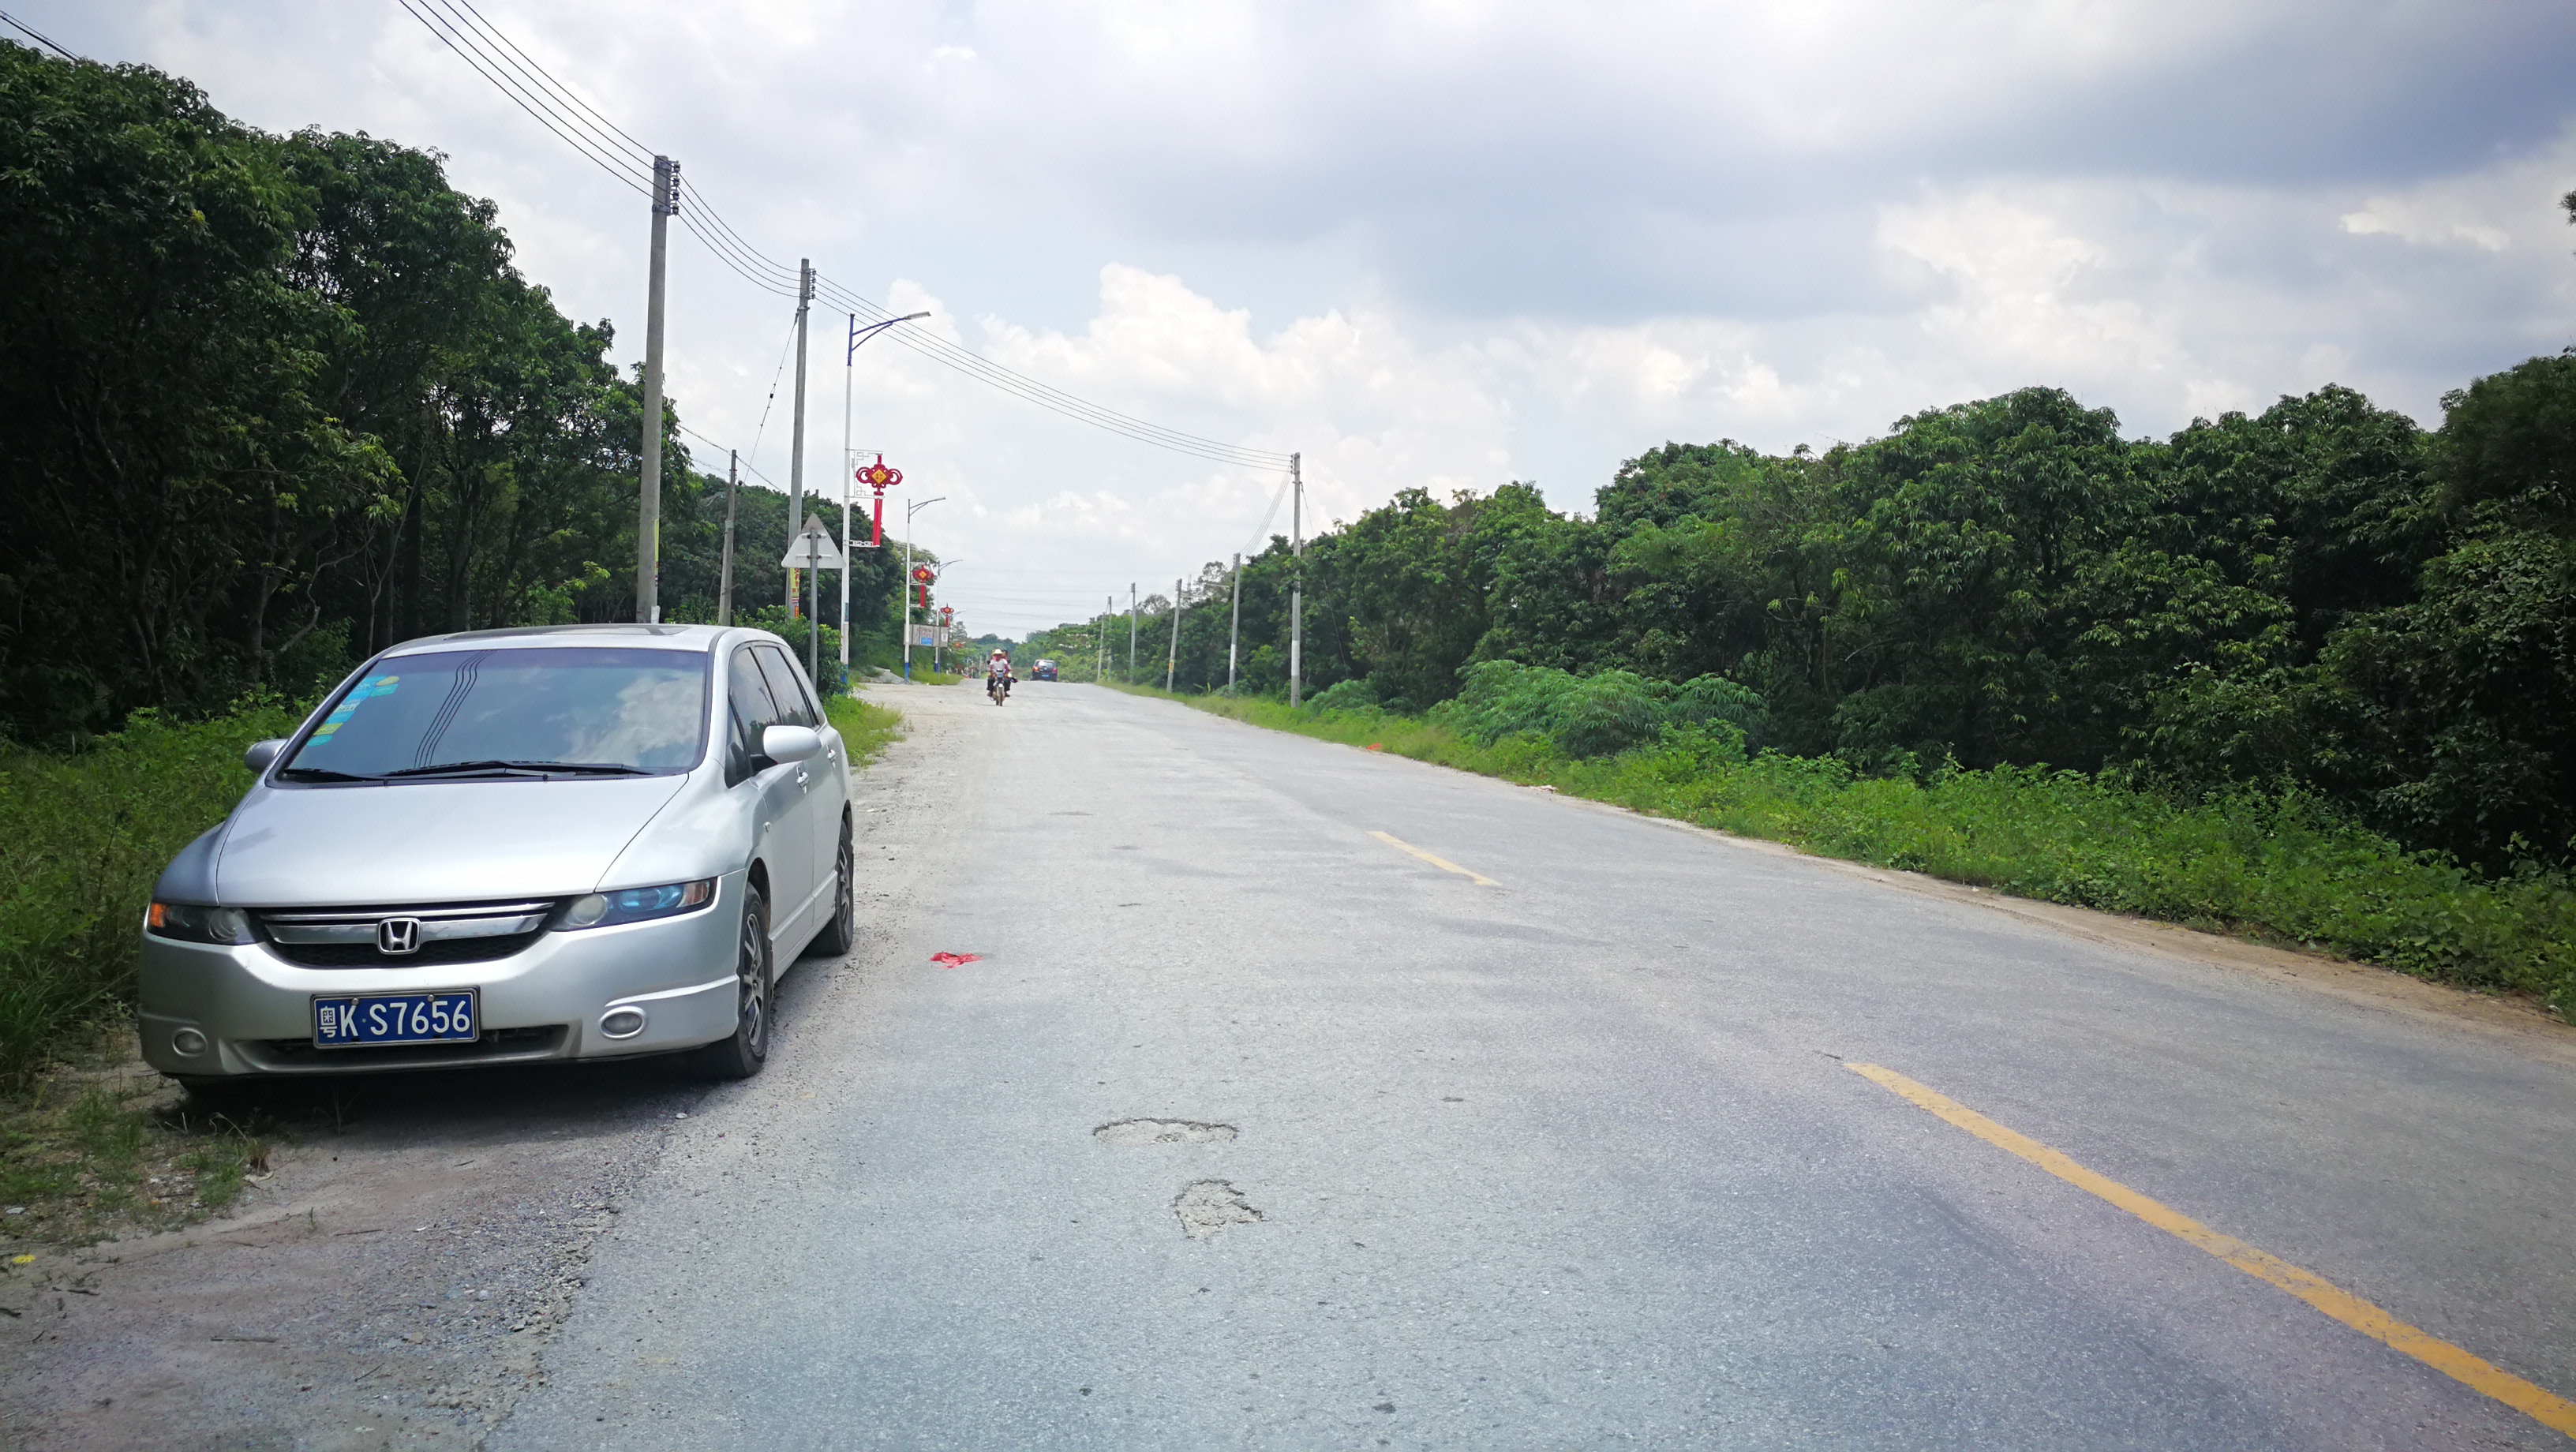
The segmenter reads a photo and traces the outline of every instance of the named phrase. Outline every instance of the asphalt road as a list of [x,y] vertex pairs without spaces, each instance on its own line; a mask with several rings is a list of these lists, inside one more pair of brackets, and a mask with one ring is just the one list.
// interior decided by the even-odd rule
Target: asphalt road
[[591,1279],[545,1358],[546,1381],[491,1438],[505,1448],[1105,1447],[2382,1448],[2567,1446],[2560,1434],[1906,1101],[1846,1066],[1879,1064],[2562,1397],[2576,1388],[2576,1060],[2568,1037],[2406,1011],[2154,952],[2095,943],[1982,907],[1893,889],[1841,869],[1537,792],[1081,687],[1030,685],[1000,711],[965,689],[901,695],[951,782],[935,820],[872,815],[862,865],[899,861],[924,888],[879,916],[855,965],[788,991],[770,1073],[702,1103],[592,1252]]

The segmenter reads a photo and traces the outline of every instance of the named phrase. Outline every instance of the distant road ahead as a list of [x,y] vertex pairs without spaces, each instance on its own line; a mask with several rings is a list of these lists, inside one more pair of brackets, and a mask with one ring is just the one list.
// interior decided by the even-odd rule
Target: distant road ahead
[[787,993],[771,1072],[710,1096],[608,1238],[539,1390],[493,1441],[499,1447],[2419,1448],[2568,1446],[2539,1422],[2180,1237],[2195,1232],[2349,1318],[2380,1307],[2500,1395],[2576,1396],[2576,1040],[2431,1017],[2084,939],[1803,860],[1504,784],[1268,732],[1091,687],[1027,684],[998,711],[969,687],[896,693],[918,730],[862,784],[864,865],[905,860],[938,888],[881,909],[853,966],[811,965]]

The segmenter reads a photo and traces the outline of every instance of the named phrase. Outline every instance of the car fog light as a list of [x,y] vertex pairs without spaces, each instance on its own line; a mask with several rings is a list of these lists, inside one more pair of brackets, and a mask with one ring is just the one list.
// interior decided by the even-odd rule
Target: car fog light
[[647,1016],[642,1009],[631,1006],[622,1006],[608,1010],[600,1020],[601,1033],[612,1039],[627,1039],[639,1034],[646,1025]]
[[193,1057],[203,1053],[208,1048],[208,1041],[205,1035],[195,1028],[183,1027],[172,1033],[169,1043],[173,1051],[182,1056]]

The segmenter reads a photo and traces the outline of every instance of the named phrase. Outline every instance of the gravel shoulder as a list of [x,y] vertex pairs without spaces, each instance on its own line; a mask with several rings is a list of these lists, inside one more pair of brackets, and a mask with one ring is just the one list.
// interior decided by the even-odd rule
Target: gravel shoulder
[[[784,1093],[776,1060],[767,1074],[742,1086],[710,1086],[666,1062],[440,1075],[375,1076],[295,1089],[270,1103],[291,1131],[272,1136],[272,1165],[227,1215],[179,1231],[110,1242],[0,1267],[0,1443],[17,1449],[474,1447],[536,1381],[546,1345],[586,1279],[592,1245],[691,1126],[724,1099]],[[780,988],[778,1033],[789,1060],[799,1025],[832,1000],[837,982],[877,944],[866,917],[910,900],[925,859],[908,849],[955,788],[941,743],[962,713],[907,711],[906,734],[856,778],[864,943],[852,960],[806,958]],[[904,707],[932,694],[929,688],[877,687],[871,698]]]

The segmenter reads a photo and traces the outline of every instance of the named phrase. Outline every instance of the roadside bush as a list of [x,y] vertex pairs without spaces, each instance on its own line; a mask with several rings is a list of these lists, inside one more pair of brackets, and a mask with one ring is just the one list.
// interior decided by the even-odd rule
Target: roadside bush
[[[812,623],[803,618],[789,619],[784,606],[772,606],[738,614],[737,621],[740,626],[770,631],[786,641],[799,664],[806,663]],[[827,623],[822,625],[819,646],[819,668],[815,684],[819,692],[827,697],[845,692],[848,688],[847,675],[839,662],[840,634],[837,628]]]
[[250,784],[240,754],[252,741],[289,734],[300,715],[279,698],[260,696],[212,720],[180,725],[149,711],[133,713],[123,731],[95,738],[85,750],[64,756],[0,745],[0,1088],[21,1088],[84,1027],[118,1006],[128,992],[142,916],[158,871],[188,842],[223,819]]
[[1457,697],[1434,708],[1428,719],[1451,728],[1480,745],[1491,746],[1511,735],[1530,734],[1546,738],[1565,756],[1578,759],[1610,755],[1658,740],[1665,730],[1727,723],[1748,739],[1758,739],[1765,709],[1760,695],[1723,677],[1708,674],[1679,684],[1646,678],[1620,669],[1583,676],[1548,667],[1530,667],[1507,661],[1486,661],[1467,667],[1465,687]]
[[1371,682],[1362,677],[1341,681],[1305,701],[1302,707],[1317,712],[1346,711],[1377,708],[1381,701]]

